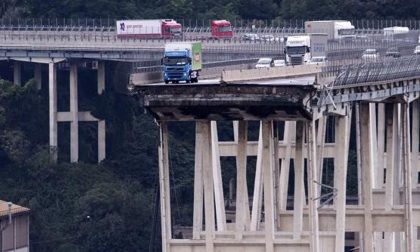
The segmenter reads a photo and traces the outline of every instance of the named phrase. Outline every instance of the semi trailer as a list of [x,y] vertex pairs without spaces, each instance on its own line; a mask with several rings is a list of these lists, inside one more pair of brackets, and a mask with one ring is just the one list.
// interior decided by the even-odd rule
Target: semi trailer
[[116,25],[117,35],[118,38],[164,38],[168,39],[177,38],[182,38],[182,25],[178,23],[172,19],[155,19],[153,20],[122,20],[116,21]]

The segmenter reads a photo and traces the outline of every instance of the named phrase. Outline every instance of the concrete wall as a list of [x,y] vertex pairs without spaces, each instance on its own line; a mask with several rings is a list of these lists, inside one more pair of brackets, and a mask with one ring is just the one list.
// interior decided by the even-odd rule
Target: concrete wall
[[231,82],[249,80],[256,80],[276,78],[303,76],[306,75],[313,75],[321,72],[321,65],[299,65],[295,66],[278,67],[266,68],[252,69],[232,70],[222,71],[222,81],[227,82]]
[[[225,66],[208,68],[203,69],[200,73],[200,79],[207,79],[220,78],[224,70],[238,70],[243,69],[241,70],[251,69],[255,64],[242,64],[238,65]],[[133,85],[142,85],[154,83],[159,83],[163,82],[162,72],[147,72],[145,73],[135,73],[130,75],[130,79],[129,83]]]

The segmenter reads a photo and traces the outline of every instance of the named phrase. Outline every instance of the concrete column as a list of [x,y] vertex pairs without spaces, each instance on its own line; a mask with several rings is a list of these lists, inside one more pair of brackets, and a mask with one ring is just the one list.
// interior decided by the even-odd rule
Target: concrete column
[[[363,179],[362,181],[363,175],[362,168],[361,137],[361,130],[360,109],[360,104],[356,102],[355,106],[356,132],[356,144],[357,166],[357,175],[358,197],[358,205],[361,206],[363,205],[364,194],[363,189]],[[360,252],[363,252],[364,240],[363,236],[364,232],[360,232],[358,236],[357,237],[359,242]]]
[[[397,129],[397,145],[398,145],[397,149],[398,151],[393,155],[397,158],[395,158],[395,170],[394,174],[395,192],[399,192],[394,194],[394,202],[399,205],[403,204],[403,200],[400,193],[398,193],[401,191],[403,184],[403,171],[402,166],[403,158],[402,145],[403,143],[402,138],[403,140],[402,125],[402,108],[401,104],[397,104],[397,109],[398,121],[394,120],[394,124],[398,122]],[[397,240],[401,240],[403,236],[403,232],[399,232],[401,233],[396,238]]]
[[295,178],[294,189],[294,198],[293,221],[293,239],[298,240],[296,239],[301,239],[303,228],[303,215],[304,195],[305,197],[304,188],[304,158],[303,154],[304,140],[303,130],[304,132],[304,123],[300,121],[296,121],[296,145],[294,163]]
[[204,196],[205,225],[206,248],[206,252],[214,252],[214,243],[215,221],[215,215],[214,217],[215,207],[214,201],[215,199],[214,195],[213,174],[212,154],[211,141],[212,141],[211,134],[211,124],[209,121],[207,122],[198,123],[204,138],[203,147],[203,156],[202,160],[203,164],[203,174]]
[[211,145],[212,163],[214,191],[216,211],[217,229],[219,231],[226,231],[226,219],[225,208],[223,187],[221,170],[220,159],[220,155],[218,137],[217,126],[216,121],[211,121]]
[[373,137],[375,137],[371,135],[372,124],[371,126],[370,105],[362,102],[359,106],[359,111],[357,111],[360,115],[360,119],[358,127],[360,127],[360,156],[357,158],[360,158],[362,162],[362,166],[363,176],[362,181],[363,185],[363,189],[364,217],[364,227],[363,252],[374,252],[373,243],[373,230],[372,211],[373,207],[372,192],[372,184],[373,180],[372,175],[372,171],[375,167],[373,162],[375,153],[373,151]]
[[402,166],[404,182],[404,192],[405,228],[405,242],[406,252],[415,252],[414,243],[413,216],[413,212],[412,185],[411,177],[410,138],[410,133],[409,106],[406,102],[401,105],[402,123],[402,153],[403,159]]
[[385,209],[388,211],[392,210],[396,202],[395,194],[399,194],[398,189],[396,178],[397,171],[399,168],[399,144],[398,133],[399,129],[398,125],[399,117],[399,109],[397,104],[387,104],[386,111],[387,112],[386,121],[387,143],[386,148],[387,152],[386,169],[386,176],[385,199]]
[[273,172],[273,181],[274,207],[275,205],[274,212],[274,222],[275,227],[281,226],[280,225],[280,219],[279,215],[280,209],[280,194],[279,196],[280,188],[279,184],[280,182],[280,175],[279,152],[279,144],[278,125],[279,121],[273,121],[272,124],[272,136],[270,139],[270,145],[272,149],[271,156],[272,160]]
[[233,121],[232,124],[233,124],[234,142],[237,143],[238,141],[238,123],[240,122],[236,121]]
[[386,132],[387,136],[386,141],[386,153],[387,157],[386,162],[386,169],[385,192],[385,209],[389,212],[394,206],[394,197],[395,185],[394,174],[396,169],[395,165],[396,165],[395,161],[397,152],[398,144],[398,109],[396,104],[387,104],[386,111]]
[[262,197],[262,188],[263,184],[262,179],[263,174],[262,173],[262,160],[263,160],[262,156],[263,152],[262,129],[262,123],[260,123],[259,139],[258,144],[257,158],[256,165],[256,169],[254,183],[253,200],[252,211],[251,216],[250,231],[257,231],[259,228],[261,219]]
[[[318,163],[317,165],[318,171],[318,175],[316,178],[317,182],[322,182],[323,170],[324,152],[325,140],[326,126],[327,118],[328,117],[324,116],[318,120],[317,139],[317,143],[318,147],[317,156]],[[319,193],[318,193],[319,195],[321,191],[321,187],[318,187]]]
[[[412,173],[411,171],[412,177],[412,188],[414,188],[418,187],[418,180],[419,164],[418,166],[420,152],[419,151],[419,127],[420,129],[419,120],[419,106],[420,104],[418,99],[412,103],[412,109],[413,107],[412,116],[412,134],[411,136],[412,140],[412,144],[411,165]],[[417,239],[418,235],[418,231],[417,226],[413,226],[413,236],[414,248],[418,248],[418,241]]]
[[196,122],[196,129],[195,152],[195,157],[194,180],[194,195],[193,218],[193,239],[200,239],[200,232],[202,231],[203,221],[203,161],[203,147],[205,139],[203,135],[202,128],[203,127],[201,122]]
[[249,224],[250,219],[249,210],[247,207],[246,201],[248,201],[248,196],[246,172],[247,162],[247,121],[240,121],[238,127],[238,143],[236,163],[237,168],[236,199],[236,238],[240,240],[243,236],[243,232]]
[[370,134],[370,138],[372,139],[370,142],[372,150],[372,153],[376,154],[373,156],[371,161],[374,168],[371,170],[372,174],[373,184],[372,183],[373,188],[377,189],[381,188],[382,183],[381,182],[381,178],[379,178],[380,172],[378,171],[377,160],[377,147],[378,143],[377,138],[377,125],[376,114],[377,116],[376,109],[376,104],[374,103],[370,103],[369,105],[370,127],[369,126]]
[[71,62],[70,69],[70,106],[71,120],[70,125],[71,123],[70,130],[70,162],[78,162],[79,156],[79,144],[78,121],[79,123],[78,116],[78,77],[77,64]]
[[314,181],[318,178],[318,172],[317,165],[318,161],[316,160],[317,156],[317,143],[315,127],[315,121],[312,121],[306,124],[307,129],[308,143],[308,200],[309,214],[310,236],[311,240],[310,245],[310,252],[316,252],[320,251],[319,234],[318,203],[319,202],[314,199],[318,199],[319,191]]
[[265,232],[266,252],[274,252],[274,233],[276,229],[274,219],[275,209],[273,184],[274,186],[273,159],[273,147],[271,137],[272,139],[272,129],[273,121],[262,121],[262,133],[263,151],[262,155],[264,184],[264,200]]
[[412,153],[411,157],[412,167],[412,187],[415,188],[418,186],[418,177],[419,167],[417,164],[419,161],[419,140],[420,142],[419,135],[419,127],[420,129],[419,120],[419,107],[420,103],[418,99],[412,103],[412,137],[411,135],[412,141]]
[[[98,123],[98,162],[99,162],[103,161],[106,157],[106,127],[105,120],[99,120]],[[102,94],[105,89],[105,63],[100,61],[98,64],[97,76],[98,82],[98,94]]]
[[351,115],[351,111],[347,116],[341,117],[336,117],[335,124],[335,135],[336,153],[334,161],[334,186],[337,190],[337,195],[334,201],[334,205],[336,210],[336,230],[335,251],[340,252],[344,251],[345,245],[345,226],[346,204],[347,168],[348,160],[349,139],[350,133]]
[[[361,126],[360,115],[360,104],[356,102],[355,106],[356,114],[355,112],[356,126],[356,145],[357,165],[357,173],[358,199],[358,203],[359,205],[363,205],[363,179],[362,181],[363,175],[362,168],[362,164],[361,155],[362,157],[361,150],[361,135],[360,128],[361,130],[360,124]],[[360,235],[360,244],[363,244],[363,235]]]
[[284,128],[284,143],[286,146],[285,157],[281,163],[279,187],[279,210],[286,210],[287,206],[288,189],[289,179],[290,162],[292,153],[292,144],[295,138],[296,134],[296,122],[292,121],[286,121]]
[[51,160],[55,163],[57,160],[57,148],[58,146],[57,127],[57,74],[56,65],[52,61],[49,65],[49,141]]
[[22,76],[21,69],[22,63],[17,61],[14,61],[13,66],[13,83],[16,85],[21,85],[22,83]]
[[377,130],[378,130],[377,137],[377,160],[376,164],[377,166],[377,172],[376,176],[378,177],[378,188],[384,188],[384,164],[385,142],[385,103],[381,103],[377,105],[378,109],[378,113]]
[[36,82],[37,88],[37,90],[41,90],[42,86],[42,64],[35,64],[34,67],[34,78]]
[[162,252],[170,252],[170,245],[169,243],[172,237],[171,230],[171,217],[170,194],[170,175],[169,171],[168,148],[168,130],[166,122],[160,122],[160,134],[159,157],[159,175],[160,197],[161,225],[162,245]]

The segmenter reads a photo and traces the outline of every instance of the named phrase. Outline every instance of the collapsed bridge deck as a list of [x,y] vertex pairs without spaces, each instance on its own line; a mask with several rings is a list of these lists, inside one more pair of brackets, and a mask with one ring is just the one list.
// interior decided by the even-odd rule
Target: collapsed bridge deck
[[225,84],[215,83],[213,84],[150,85],[138,86],[134,90],[143,96],[142,103],[158,120],[170,121],[175,120],[258,120],[264,119],[269,120],[277,119],[290,120],[310,119],[311,115],[307,109],[310,95],[316,91],[314,85],[304,85],[300,86],[294,85],[252,84]]

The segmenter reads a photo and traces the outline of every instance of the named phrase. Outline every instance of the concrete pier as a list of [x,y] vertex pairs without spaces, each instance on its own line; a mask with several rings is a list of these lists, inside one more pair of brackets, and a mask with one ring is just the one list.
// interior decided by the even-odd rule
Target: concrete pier
[[[328,107],[311,107],[311,98],[316,96],[316,90],[307,86],[285,86],[281,85],[224,83],[220,84],[195,86],[187,85],[141,86],[137,91],[142,95],[142,103],[161,125],[161,132],[168,121],[195,121],[196,127],[194,182],[194,208],[192,234],[181,240],[167,236],[168,226],[163,243],[168,251],[213,251],[332,252],[343,252],[349,249],[376,252],[416,251],[420,249],[416,239],[416,230],[420,223],[420,191],[413,176],[418,172],[420,163],[418,121],[418,102],[413,97],[411,104],[404,102],[404,96],[397,96],[383,102],[364,100],[351,104],[343,103]],[[223,179],[220,175],[220,157],[236,157],[236,196],[234,209],[223,209]],[[217,136],[217,121],[233,121],[233,141],[218,141]],[[247,185],[247,171],[250,167],[246,159],[251,156],[256,157],[254,187]],[[260,121],[258,141],[248,141],[248,121]],[[324,159],[333,159],[326,164],[335,177],[332,186],[322,184]],[[350,141],[356,142],[357,166],[349,169]],[[348,176],[356,177],[357,196],[348,197]],[[276,125],[284,121],[283,140],[279,139]],[[166,202],[165,208],[170,207],[169,192],[161,196],[161,202]],[[161,178],[165,177],[165,166],[161,161]],[[252,188],[251,197],[247,198],[246,188]],[[356,126],[355,135],[351,134],[351,124]],[[289,176],[292,171],[294,175],[293,188]],[[171,221],[166,210],[164,222]],[[325,142],[326,136],[333,139],[333,143]],[[327,123],[327,118],[331,119],[335,124]],[[162,146],[169,148],[164,142],[162,137]],[[417,126],[417,131],[410,129]],[[357,97],[349,95],[345,98]]]

